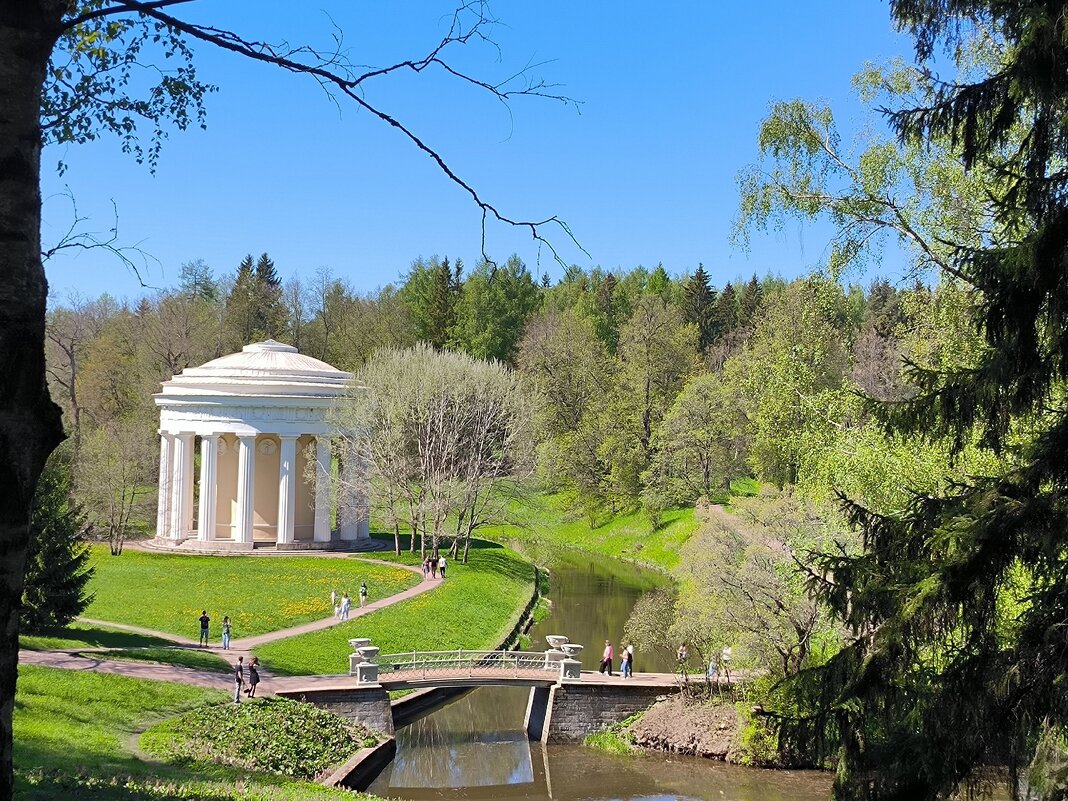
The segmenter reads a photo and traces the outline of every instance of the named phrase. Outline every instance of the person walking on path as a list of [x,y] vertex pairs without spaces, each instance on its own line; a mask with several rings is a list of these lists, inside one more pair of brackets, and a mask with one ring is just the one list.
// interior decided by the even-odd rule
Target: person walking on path
[[446,575],[446,568],[447,564],[446,559],[443,554],[439,559],[438,566],[439,570],[441,579],[444,580]]
[[222,648],[225,650],[229,650],[231,637],[231,623],[228,616],[224,616],[222,624]]
[[349,612],[351,605],[351,599],[347,592],[345,592],[342,597],[340,609],[339,619],[343,621],[348,620]]
[[438,560],[434,556],[430,556],[429,559],[432,578],[437,579],[438,564]]
[[634,646],[632,642],[628,641],[625,650],[628,656],[628,666],[631,673],[633,675],[634,657]]
[[730,684],[729,664],[732,658],[732,647],[728,645],[722,649],[720,661],[720,667],[728,684]]
[[234,698],[234,703],[240,703],[240,697],[244,682],[244,671],[243,656],[239,656],[238,660],[234,668],[234,679],[235,683]]
[[206,610],[202,610],[202,614],[199,618],[200,628],[200,634],[199,645],[203,647],[207,647],[208,643],[210,618],[207,614]]
[[255,697],[256,688],[260,680],[258,669],[259,662],[258,657],[253,657],[248,668],[249,676],[249,689],[246,691],[249,698]]
[[631,654],[625,647],[622,651],[621,660],[621,668],[622,678],[626,679],[632,676],[631,665]]
[[331,608],[336,609],[338,596],[337,595],[336,589],[332,589],[330,596],[330,604]]
[[362,582],[359,592],[360,604],[361,608],[365,607],[367,600],[368,594],[368,590],[366,582]]
[[607,671],[608,676],[613,676],[612,668],[612,664],[614,656],[613,648],[609,640],[606,640],[601,662],[599,668],[599,672],[603,674]]
[[429,570],[429,558],[424,558],[421,564],[421,567],[424,580],[426,580],[428,576]]

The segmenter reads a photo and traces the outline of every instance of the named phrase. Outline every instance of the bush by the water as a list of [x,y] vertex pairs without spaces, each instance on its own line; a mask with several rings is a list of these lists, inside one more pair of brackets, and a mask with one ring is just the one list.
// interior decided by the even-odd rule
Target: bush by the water
[[192,762],[209,761],[279,774],[299,779],[311,779],[342,763],[360,748],[376,744],[377,738],[373,733],[334,714],[310,705],[284,699],[270,698],[235,704],[199,708],[155,726],[142,735],[141,745],[146,751],[171,760]]

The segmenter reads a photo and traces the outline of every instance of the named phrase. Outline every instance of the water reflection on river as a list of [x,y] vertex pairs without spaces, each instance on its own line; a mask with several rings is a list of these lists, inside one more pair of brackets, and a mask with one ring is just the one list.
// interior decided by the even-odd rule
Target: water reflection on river
[[[546,746],[528,741],[522,726],[529,690],[517,688],[480,688],[397,733],[397,756],[368,790],[382,796],[411,799],[554,799],[566,801],[692,799],[723,801],[826,801],[829,797],[830,775],[808,772],[756,771],[696,758],[663,756],[617,757],[580,746]],[[544,647],[543,636],[548,633],[561,633],[589,647],[583,654],[584,668],[596,668],[604,638],[619,643],[626,619],[640,594],[664,582],[657,574],[607,560],[597,560],[578,554],[556,555],[552,565],[553,614],[533,633],[536,647]],[[636,663],[639,670],[665,670],[666,656],[644,652],[639,642]]]

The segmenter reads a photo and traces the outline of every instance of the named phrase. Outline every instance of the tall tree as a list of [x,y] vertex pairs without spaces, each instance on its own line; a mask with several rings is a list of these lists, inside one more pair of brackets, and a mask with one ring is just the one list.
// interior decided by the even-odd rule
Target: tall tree
[[[459,5],[444,36],[424,56],[379,70],[348,63],[343,55],[299,45],[266,46],[255,38],[180,17],[182,3],[129,0],[9,0],[0,5],[0,185],[0,340],[2,397],[0,401],[0,500],[0,798],[13,795],[11,718],[17,677],[18,615],[35,485],[47,458],[64,436],[60,411],[48,396],[43,347],[47,291],[41,252],[41,149],[43,142],[85,143],[107,132],[120,138],[124,150],[154,166],[169,128],[204,124],[203,99],[212,87],[198,80],[190,40],[308,77],[385,124],[433,160],[475,202],[485,219],[522,227],[542,242],[547,227],[568,231],[559,219],[526,222],[503,213],[446,165],[445,159],[400,119],[380,109],[365,90],[403,71],[443,70],[467,86],[476,86],[505,102],[517,96],[554,97],[543,81],[482,79],[449,62],[459,45],[489,41],[486,34],[495,21],[483,3]],[[143,70],[145,65],[169,58],[170,70]],[[140,137],[144,126],[149,129],[147,146]]]
[[21,621],[24,629],[31,632],[66,625],[82,613],[93,597],[87,592],[87,585],[94,572],[89,563],[89,548],[83,537],[86,526],[86,517],[80,506],[72,499],[70,454],[62,449],[52,454],[39,481],[34,503],[31,540],[27,556],[26,574]]
[[456,320],[451,343],[477,358],[497,360],[514,365],[526,321],[536,312],[541,302],[541,292],[528,269],[518,256],[512,255],[505,264],[497,266],[484,263],[474,270],[464,285],[463,292],[456,310]]
[[686,319],[698,328],[698,347],[703,351],[716,340],[719,329],[718,320],[715,315],[716,301],[716,293],[711,285],[709,276],[700,262],[698,267],[687,282],[684,306]]
[[257,259],[254,272],[253,309],[253,330],[252,335],[255,339],[280,337],[285,329],[286,314],[282,299],[282,285],[273,261],[266,252]]
[[[853,632],[854,640],[819,673],[811,700],[841,735],[841,760],[835,795],[851,799],[945,799],[962,783],[979,780],[978,769],[992,758],[1007,761],[1016,777],[1046,731],[1057,741],[1068,726],[1068,701],[1062,689],[1068,666],[1062,631],[1068,608],[1068,417],[1062,401],[1068,375],[1068,171],[1068,79],[1060,65],[1068,62],[1068,4],[971,0],[898,0],[890,5],[896,23],[915,37],[919,62],[931,68],[936,54],[967,51],[970,37],[992,37],[994,63],[967,66],[957,77],[929,82],[920,100],[889,117],[903,145],[936,149],[956,160],[958,168],[990,176],[989,211],[993,224],[972,232],[975,245],[947,249],[944,268],[971,286],[979,302],[972,320],[985,345],[970,367],[948,371],[914,368],[909,376],[917,391],[913,399],[883,410],[893,430],[922,437],[947,436],[958,452],[975,440],[1011,457],[999,470],[956,483],[942,492],[920,493],[901,514],[878,514],[854,505],[850,512],[864,531],[865,549],[859,556],[828,555],[823,565],[834,582],[819,582],[823,595]],[[1064,798],[1064,778],[1051,779],[1049,798]],[[811,720],[794,730],[811,732]]]

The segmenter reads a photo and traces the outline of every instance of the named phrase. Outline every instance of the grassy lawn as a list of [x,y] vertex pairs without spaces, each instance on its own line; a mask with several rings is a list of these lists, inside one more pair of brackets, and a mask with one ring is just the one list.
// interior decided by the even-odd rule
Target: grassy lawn
[[515,540],[539,545],[558,546],[594,552],[612,557],[632,560],[669,571],[679,564],[679,550],[698,526],[692,508],[665,511],[660,527],[654,530],[644,512],[635,512],[613,516],[593,527],[583,515],[568,508],[566,500],[560,495],[536,495],[510,505],[508,512],[509,524],[482,528],[480,535],[502,541]]
[[420,582],[418,574],[348,558],[306,557],[302,556],[270,557],[161,554],[130,550],[115,558],[104,547],[93,548],[92,564],[96,572],[88,588],[95,598],[84,614],[89,618],[133,625],[196,639],[200,631],[197,619],[204,608],[212,619],[211,642],[220,642],[222,616],[230,615],[234,639],[270,632],[332,615],[329,600],[331,588],[355,596],[362,580],[366,581],[373,598],[393,594]]
[[215,653],[190,649],[172,648],[135,648],[114,651],[96,652],[88,654],[97,659],[143,661],[174,665],[229,674],[232,669],[230,662]]
[[154,722],[206,704],[225,702],[226,693],[170,683],[28,666],[21,667],[14,717],[16,799],[23,801],[64,801],[68,799],[88,799],[92,801],[159,801],[163,799],[209,799],[213,801],[300,801],[353,799],[354,795],[265,773],[257,773],[205,762],[190,766],[169,761],[149,760],[136,753],[135,736]]
[[[255,651],[268,669],[277,674],[348,673],[349,637],[369,637],[384,654],[415,650],[479,649],[496,647],[510,632],[534,591],[534,567],[513,551],[492,543],[480,541],[473,543],[469,565],[451,563],[441,586],[421,595],[340,626],[265,645]],[[399,557],[389,554],[383,556],[406,563],[418,563],[418,556],[405,552]]]
[[76,622],[66,627],[32,635],[20,634],[20,648],[32,650],[58,650],[73,651],[86,648],[138,648],[171,645],[171,641],[145,635]]

